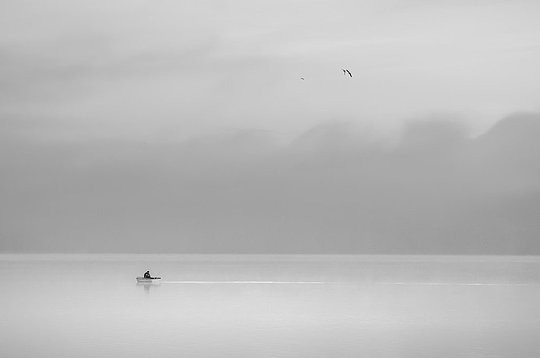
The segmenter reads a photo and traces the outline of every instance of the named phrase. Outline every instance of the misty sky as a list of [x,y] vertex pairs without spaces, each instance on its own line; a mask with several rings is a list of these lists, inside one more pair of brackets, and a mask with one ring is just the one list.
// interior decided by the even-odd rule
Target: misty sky
[[[145,252],[145,241],[153,242],[154,251],[201,252],[245,252],[540,253],[540,116],[540,1],[422,1],[271,1],[245,0],[231,1],[113,0],[102,2],[75,0],[0,0],[0,251],[44,251]],[[341,68],[349,68],[355,77],[344,77]]]

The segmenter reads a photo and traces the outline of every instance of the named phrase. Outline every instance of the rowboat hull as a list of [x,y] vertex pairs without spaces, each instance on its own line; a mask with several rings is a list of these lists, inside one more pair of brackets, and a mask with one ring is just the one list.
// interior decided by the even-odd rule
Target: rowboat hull
[[158,277],[148,278],[141,277],[137,277],[136,279],[138,283],[152,283],[157,282],[162,278]]

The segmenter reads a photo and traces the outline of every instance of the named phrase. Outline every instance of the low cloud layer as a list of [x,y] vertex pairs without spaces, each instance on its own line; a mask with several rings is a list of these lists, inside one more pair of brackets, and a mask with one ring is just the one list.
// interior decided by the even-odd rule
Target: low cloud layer
[[429,119],[411,122],[392,142],[378,141],[350,123],[329,122],[313,128],[286,145],[279,144],[271,133],[262,131],[240,131],[226,135],[166,143],[121,142],[117,140],[61,141],[37,140],[22,129],[4,125],[0,151],[0,250],[6,252],[32,251],[59,252],[338,253],[540,254],[540,113],[521,113],[504,118],[482,135],[472,138],[465,127],[454,121]]

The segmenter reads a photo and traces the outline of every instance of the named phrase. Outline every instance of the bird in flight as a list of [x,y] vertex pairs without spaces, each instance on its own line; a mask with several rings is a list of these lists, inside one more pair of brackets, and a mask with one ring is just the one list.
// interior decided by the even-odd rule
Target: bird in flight
[[342,69],[342,70],[345,76],[346,75],[348,74],[350,77],[353,77],[351,72],[347,69]]

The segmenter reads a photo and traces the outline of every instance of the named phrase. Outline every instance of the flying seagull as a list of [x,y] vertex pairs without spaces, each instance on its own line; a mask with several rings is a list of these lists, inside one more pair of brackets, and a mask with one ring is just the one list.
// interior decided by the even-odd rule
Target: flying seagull
[[345,76],[346,75],[348,74],[350,77],[353,77],[351,72],[347,69],[342,69],[342,70]]

